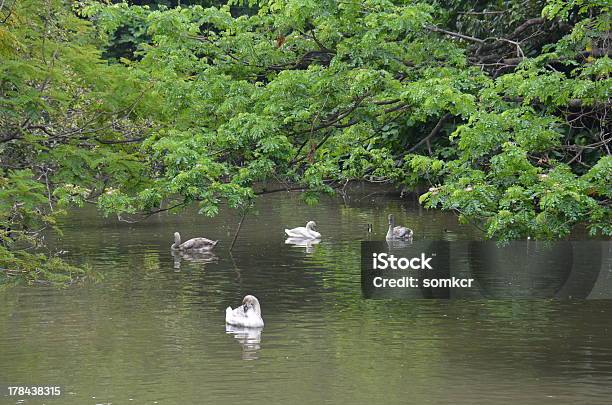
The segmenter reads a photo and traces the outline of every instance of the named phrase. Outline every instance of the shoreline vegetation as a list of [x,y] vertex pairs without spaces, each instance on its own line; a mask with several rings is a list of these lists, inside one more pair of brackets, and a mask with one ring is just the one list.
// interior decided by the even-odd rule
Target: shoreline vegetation
[[[502,11],[494,1],[479,2],[477,6],[456,2],[269,0],[227,3],[218,0],[117,2],[89,0],[22,0],[0,3],[0,283],[18,278],[28,284],[77,282],[90,272],[45,252],[44,233],[61,232],[56,221],[71,208],[96,203],[102,215],[114,215],[127,221],[198,204],[201,215],[216,216],[222,204],[246,214],[257,196],[288,190],[301,191],[305,204],[315,204],[322,194],[332,194],[352,182],[364,181],[408,190],[425,189],[418,199],[425,208],[453,211],[461,222],[479,227],[487,238],[502,241],[530,238],[540,240],[563,239],[577,226],[585,226],[591,236],[612,236],[612,180],[610,88],[610,4],[597,0],[510,1]],[[278,188],[256,186],[274,182]]]

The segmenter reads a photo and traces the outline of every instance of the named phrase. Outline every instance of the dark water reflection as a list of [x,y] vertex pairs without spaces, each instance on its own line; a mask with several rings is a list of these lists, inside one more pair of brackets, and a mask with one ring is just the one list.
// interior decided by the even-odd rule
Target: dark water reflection
[[[211,220],[192,213],[160,216],[134,225],[99,219],[93,210],[74,212],[65,225],[62,239],[51,241],[72,260],[91,265],[106,276],[101,283],[66,289],[18,288],[0,291],[0,383],[59,384],[66,393],[57,404],[186,404],[239,402],[316,404],[323,403],[514,404],[609,403],[612,393],[612,300],[362,300],[358,259],[361,240],[384,238],[387,212],[395,213],[397,221],[411,226],[419,239],[471,241],[479,236],[469,227],[457,225],[454,216],[421,210],[408,200],[363,194],[346,201],[331,198],[314,207],[306,207],[293,195],[274,195],[258,200],[258,214],[247,217],[232,255],[228,250],[239,215],[228,211]],[[259,297],[266,325],[261,333],[228,329],[224,324],[224,307],[237,305],[247,292]],[[222,241],[211,257],[172,256],[169,247],[176,229],[186,238],[201,235]],[[324,238],[312,247],[285,243],[284,228],[303,225],[314,218]],[[591,298],[608,296],[596,287]],[[367,234],[367,223],[373,224],[374,234]],[[17,403],[1,397],[0,403]]]

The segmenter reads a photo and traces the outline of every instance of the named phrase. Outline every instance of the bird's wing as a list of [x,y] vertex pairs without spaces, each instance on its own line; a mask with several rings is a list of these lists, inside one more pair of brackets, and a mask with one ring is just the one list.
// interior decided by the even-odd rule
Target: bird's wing
[[200,248],[213,247],[216,245],[217,241],[213,241],[209,239],[201,237],[199,238],[194,238],[187,241],[179,246],[183,249],[195,249]]
[[240,307],[235,308],[237,309],[232,309],[232,308],[228,306],[226,309],[226,323],[232,324],[236,322],[237,317],[237,313]]
[[300,238],[308,238],[311,236],[308,234],[308,230],[304,227],[296,227],[298,228],[289,229],[285,229],[285,233],[290,236]]
[[394,229],[394,235],[397,237],[401,238],[410,236],[411,232],[409,228],[404,227],[400,226],[396,226]]
[[231,307],[227,307],[226,312],[226,323],[233,324],[240,324],[244,322],[247,317],[247,315],[244,310],[244,307],[241,305],[233,309]]
[[226,323],[231,325],[235,325],[245,327],[257,327],[259,328],[264,326],[263,320],[260,315],[253,310],[247,310],[247,312],[244,311],[244,306],[240,305],[234,309],[227,307],[226,312]]

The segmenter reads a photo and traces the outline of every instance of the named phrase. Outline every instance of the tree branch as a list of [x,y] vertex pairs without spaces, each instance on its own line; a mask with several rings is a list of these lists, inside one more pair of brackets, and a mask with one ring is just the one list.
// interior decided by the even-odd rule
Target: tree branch
[[414,152],[417,148],[437,135],[445,121],[451,118],[453,116],[449,113],[447,113],[441,117],[429,135],[422,139],[416,144],[408,150],[408,154]]
[[447,35],[463,39],[469,41],[483,44],[485,41],[481,39],[466,35],[459,33],[446,30],[432,25],[429,25],[424,27],[429,30],[431,30],[430,31],[443,33]]

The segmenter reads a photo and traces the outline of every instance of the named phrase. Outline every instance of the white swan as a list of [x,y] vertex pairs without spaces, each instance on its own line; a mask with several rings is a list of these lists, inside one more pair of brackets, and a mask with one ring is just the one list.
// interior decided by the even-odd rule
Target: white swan
[[318,239],[322,236],[320,233],[315,231],[316,225],[315,221],[309,221],[305,227],[298,227],[291,229],[285,229],[285,232],[288,236],[301,239]]
[[242,305],[234,309],[228,306],[226,309],[226,316],[225,320],[227,324],[251,328],[260,328],[264,326],[264,322],[261,316],[261,308],[258,299],[252,295],[247,295],[243,298]]
[[389,240],[408,239],[412,239],[413,235],[413,231],[409,228],[401,226],[395,226],[395,222],[393,214],[389,214],[388,218],[389,222],[389,226],[388,231],[386,235],[386,239]]
[[206,238],[201,237],[195,238],[190,239],[181,244],[181,238],[179,232],[174,232],[174,242],[171,246],[171,249],[174,250],[190,252],[203,252],[211,250],[215,247],[218,241],[214,241]]

